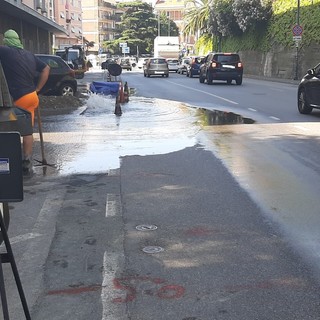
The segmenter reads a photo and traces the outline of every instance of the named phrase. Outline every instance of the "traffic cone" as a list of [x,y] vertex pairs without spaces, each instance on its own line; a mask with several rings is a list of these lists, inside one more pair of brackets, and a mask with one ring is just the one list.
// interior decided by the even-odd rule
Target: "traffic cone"
[[122,115],[122,112],[120,102],[120,100],[119,93],[116,98],[115,109],[115,115],[120,116]]
[[128,86],[127,82],[125,82],[124,87],[124,102],[129,102],[129,93]]
[[124,103],[125,102],[124,95],[124,90],[122,80],[120,83],[120,97],[119,101],[120,103]]

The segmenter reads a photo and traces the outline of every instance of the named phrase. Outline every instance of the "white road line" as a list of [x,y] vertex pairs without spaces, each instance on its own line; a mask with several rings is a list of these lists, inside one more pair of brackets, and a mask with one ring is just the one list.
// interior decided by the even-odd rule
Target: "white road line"
[[11,244],[15,244],[21,242],[36,238],[43,235],[44,234],[36,233],[31,233],[33,232],[17,236],[10,238],[10,242]]
[[125,313],[126,312],[125,307],[126,304],[115,304],[113,299],[119,298],[125,294],[119,290],[115,290],[113,283],[116,277],[116,273],[119,269],[119,265],[123,263],[124,259],[122,256],[116,253],[110,253],[105,252],[103,260],[103,278],[101,294],[102,306],[103,307],[102,314],[102,320],[117,320],[126,318]]
[[280,119],[276,117],[272,116],[271,116],[268,118],[278,121],[280,121]]
[[106,217],[113,217],[117,215],[120,209],[120,195],[116,194],[109,194],[108,192],[106,202]]
[[248,110],[253,112],[257,112],[257,110],[253,108],[248,108]]
[[233,104],[237,105],[240,104],[236,102],[222,97],[220,96],[215,95],[204,91],[202,90],[197,89],[183,85],[175,83],[176,82],[168,81],[169,82],[175,85],[177,85],[188,89],[191,90],[203,93],[203,94],[207,94],[208,95],[219,99],[230,103]]

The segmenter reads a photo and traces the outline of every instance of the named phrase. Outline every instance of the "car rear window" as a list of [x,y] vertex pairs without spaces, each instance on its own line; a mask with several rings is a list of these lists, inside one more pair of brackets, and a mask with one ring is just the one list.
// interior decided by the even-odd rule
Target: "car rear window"
[[216,55],[214,56],[214,60],[218,62],[238,62],[240,60],[239,55],[235,54],[230,54],[232,55],[223,54],[225,55]]
[[162,59],[156,58],[158,59],[150,59],[150,63],[153,64],[165,64],[166,63],[166,59]]

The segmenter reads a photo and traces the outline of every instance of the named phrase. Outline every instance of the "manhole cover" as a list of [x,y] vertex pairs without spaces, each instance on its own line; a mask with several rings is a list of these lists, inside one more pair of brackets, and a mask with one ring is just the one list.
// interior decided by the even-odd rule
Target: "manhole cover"
[[139,231],[153,231],[157,229],[157,226],[156,225],[152,225],[142,224],[144,225],[140,225],[136,226],[136,229]]
[[141,250],[144,252],[150,254],[158,253],[163,251],[165,250],[161,247],[157,246],[149,246],[145,247]]

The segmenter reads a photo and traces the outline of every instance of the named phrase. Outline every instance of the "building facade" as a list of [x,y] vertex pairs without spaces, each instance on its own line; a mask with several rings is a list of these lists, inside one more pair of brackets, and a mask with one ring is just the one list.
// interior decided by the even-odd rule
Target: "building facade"
[[93,43],[94,47],[88,48],[89,53],[97,54],[107,51],[103,46],[104,41],[112,40],[115,39],[117,32],[116,24],[118,20],[116,1],[110,0],[106,1],[102,0],[82,0],[83,20],[83,34],[86,40]]
[[54,35],[65,35],[66,31],[63,27],[59,25],[53,20],[49,18],[51,13],[50,8],[53,8],[52,0],[32,1],[34,0],[0,0],[0,44],[2,41],[4,32],[9,29],[13,29],[17,31],[25,48],[26,49],[34,53],[43,53],[47,54],[52,53],[52,50],[54,42]]
[[54,45],[55,49],[61,49],[75,45],[83,45],[83,34],[82,13],[82,9],[81,0],[50,0],[53,4],[53,8],[52,12],[53,14],[52,19],[66,30],[66,35],[56,35]]
[[195,41],[195,35],[184,35],[183,30],[185,26],[184,18],[184,14],[186,10],[186,0],[159,0],[155,2],[154,9],[156,14],[160,14],[164,12],[169,18],[175,22],[179,29],[179,36],[181,47],[181,49],[184,49],[189,52],[193,52],[194,45]]

